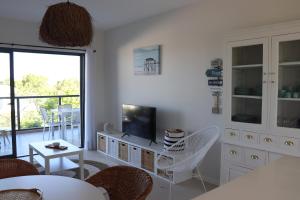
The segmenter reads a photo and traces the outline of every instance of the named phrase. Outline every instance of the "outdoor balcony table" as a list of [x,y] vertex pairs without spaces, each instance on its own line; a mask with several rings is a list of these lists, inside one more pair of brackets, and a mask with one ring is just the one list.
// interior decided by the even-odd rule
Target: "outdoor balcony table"
[[[59,111],[58,109],[51,109],[51,118],[53,125],[55,122],[55,115],[57,115],[59,116],[61,129],[60,130],[62,135],[62,139],[66,139],[65,130],[66,126],[68,125],[66,121],[65,120],[65,116],[69,114],[72,115],[72,113],[79,112],[80,112],[80,108],[63,108]],[[55,130],[53,128],[52,130],[52,138],[54,138],[54,134]]]

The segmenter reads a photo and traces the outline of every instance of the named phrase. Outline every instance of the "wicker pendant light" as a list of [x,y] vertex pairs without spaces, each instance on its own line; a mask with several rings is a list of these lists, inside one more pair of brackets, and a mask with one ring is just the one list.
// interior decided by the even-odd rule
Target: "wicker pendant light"
[[92,40],[93,32],[90,13],[88,13],[86,9],[74,3],[69,2],[60,3],[49,6],[43,18],[40,28],[39,34],[41,40],[49,44],[60,46],[68,46],[72,47],[79,46],[85,46],[90,44]]

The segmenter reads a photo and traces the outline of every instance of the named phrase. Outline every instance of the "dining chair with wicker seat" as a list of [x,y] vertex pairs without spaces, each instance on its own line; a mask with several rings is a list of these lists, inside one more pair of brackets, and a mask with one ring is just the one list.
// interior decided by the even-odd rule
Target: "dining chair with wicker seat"
[[23,160],[17,159],[0,159],[0,179],[5,178],[15,177],[20,176],[35,175],[39,175],[39,173],[35,166],[30,163]]
[[153,185],[153,181],[150,175],[146,172],[140,169],[134,167],[122,166],[115,166],[103,170],[97,173],[86,180],[89,183],[97,187],[101,187],[105,189],[108,193],[110,200],[145,200],[152,190]]

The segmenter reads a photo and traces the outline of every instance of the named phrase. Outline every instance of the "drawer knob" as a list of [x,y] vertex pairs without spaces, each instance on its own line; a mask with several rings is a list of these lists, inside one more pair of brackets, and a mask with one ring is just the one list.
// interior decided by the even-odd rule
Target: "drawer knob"
[[246,135],[246,137],[248,140],[252,140],[253,138],[253,136],[251,135]]
[[295,143],[289,140],[288,140],[283,143],[288,146],[293,146],[294,144]]
[[230,132],[230,136],[236,136],[235,132]]
[[259,158],[259,156],[255,155],[251,155],[251,159],[254,160],[258,160]]
[[230,153],[232,155],[236,155],[238,153],[234,150],[230,150],[229,154]]
[[272,139],[267,137],[263,139],[265,140],[264,141],[268,143],[271,143],[272,141]]

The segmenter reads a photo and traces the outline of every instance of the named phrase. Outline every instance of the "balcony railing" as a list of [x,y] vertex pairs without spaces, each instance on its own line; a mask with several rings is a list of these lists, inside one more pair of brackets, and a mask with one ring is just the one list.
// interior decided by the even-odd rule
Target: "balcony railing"
[[[70,103],[65,99],[76,98],[75,102],[80,106],[80,95],[58,95],[54,96],[16,96],[15,99],[15,110],[16,130],[19,131],[28,130],[32,130],[42,128],[37,122],[36,126],[32,125],[22,126],[22,114],[26,114],[26,108],[28,113],[32,112],[36,115],[27,117],[28,118],[32,117],[32,118],[36,117],[40,118],[36,121],[42,122],[42,118],[40,112],[38,108],[43,107],[47,107],[50,111],[50,109],[54,109],[58,107],[60,105],[66,104],[66,102]],[[11,98],[7,97],[0,97],[0,100],[8,100]],[[50,100],[50,99],[54,100],[50,102],[46,100]],[[46,101],[48,105],[44,105]],[[73,105],[73,107],[77,107],[77,105]],[[26,101],[28,101],[27,103],[26,105]],[[23,115],[23,119],[24,121],[24,117]]]

